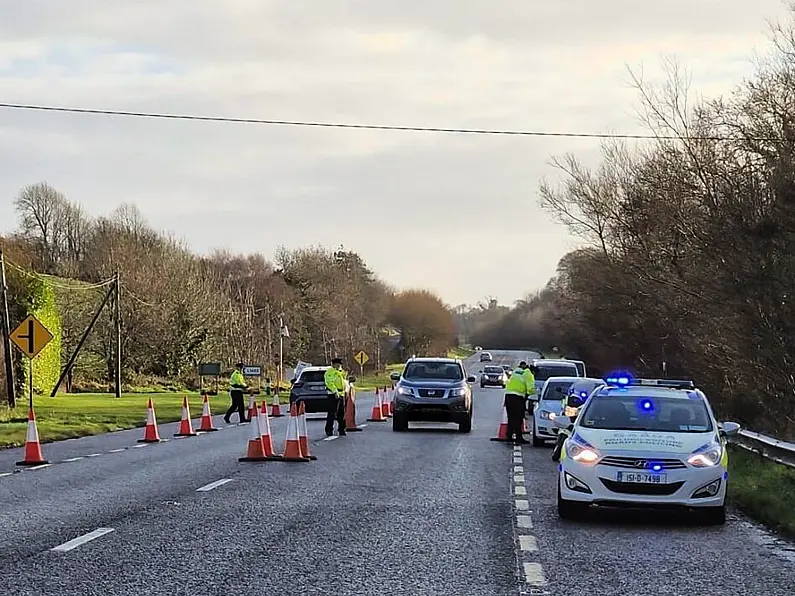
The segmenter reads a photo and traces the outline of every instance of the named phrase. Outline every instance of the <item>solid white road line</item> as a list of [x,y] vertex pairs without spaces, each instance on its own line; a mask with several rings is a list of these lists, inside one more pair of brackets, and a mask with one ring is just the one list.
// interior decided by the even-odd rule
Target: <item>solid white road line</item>
[[121,452],[126,450],[126,448],[121,448],[119,449],[115,449],[111,450],[110,449],[108,453],[116,453]]
[[526,583],[535,586],[544,586],[547,584],[543,569],[540,563],[524,563],[523,565]]
[[63,462],[71,462],[78,461],[84,459],[83,455],[78,457],[75,457],[63,460]]
[[521,496],[527,495],[527,491],[526,487],[522,486],[515,486],[514,489],[514,494],[517,495],[523,495]]
[[527,500],[518,500],[518,498],[515,502],[516,508],[518,510],[526,511],[529,510],[529,501]]
[[36,466],[28,468],[30,470],[37,470],[49,467],[53,464],[43,464]]
[[197,489],[196,492],[208,492],[218,487],[233,481],[232,479],[226,478],[208,484]]
[[333,435],[331,436],[325,437],[325,438],[321,440],[325,441],[330,441],[335,440],[339,438],[339,436],[335,435]]
[[531,517],[528,515],[517,515],[517,525],[519,528],[532,529],[533,528]]
[[114,531],[114,528],[99,528],[93,531],[62,544],[51,549],[52,551],[61,552],[67,552],[95,539]]
[[520,547],[521,550],[527,552],[534,552],[538,551],[538,548],[536,539],[534,536],[526,535],[519,537]]

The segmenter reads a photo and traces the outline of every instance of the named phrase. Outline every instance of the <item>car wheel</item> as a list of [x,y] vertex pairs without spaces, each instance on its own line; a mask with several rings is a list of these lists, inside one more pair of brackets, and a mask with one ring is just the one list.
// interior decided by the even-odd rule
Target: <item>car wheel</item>
[[460,433],[470,433],[472,429],[472,413],[470,412],[469,416],[466,421],[459,423],[459,428],[458,429]]
[[721,506],[704,508],[704,510],[699,512],[700,515],[706,525],[724,525],[726,521],[726,509],[725,504]]
[[539,438],[536,434],[536,427],[535,420],[533,417],[533,422],[531,430],[531,438],[533,447],[541,447],[545,445],[545,439]]
[[[571,521],[582,519],[587,511],[588,507],[588,504],[563,499],[561,495],[560,484],[558,484],[557,497],[557,510],[559,518],[566,520],[573,520]],[[560,479],[558,479],[558,483],[560,483]]]
[[393,414],[392,425],[392,430],[395,432],[404,432],[408,431],[408,421],[405,416],[402,416],[397,414]]

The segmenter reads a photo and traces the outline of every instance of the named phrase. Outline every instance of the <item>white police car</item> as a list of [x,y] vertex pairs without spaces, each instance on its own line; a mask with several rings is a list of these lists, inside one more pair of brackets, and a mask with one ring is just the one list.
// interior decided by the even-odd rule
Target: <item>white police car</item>
[[575,376],[570,377],[563,376],[559,377],[550,377],[545,380],[538,395],[538,399],[533,402],[532,415],[531,440],[534,447],[542,446],[547,441],[557,440],[558,427],[554,425],[553,420],[556,416],[561,415],[563,410],[563,400],[572,384],[580,378]]
[[558,513],[561,518],[576,518],[591,505],[610,507],[678,507],[699,511],[703,521],[712,524],[724,524],[728,460],[726,437],[737,433],[741,426],[732,422],[717,423],[706,396],[690,381],[633,379],[627,374],[606,379],[608,385],[592,393],[573,425],[568,418],[557,417],[554,423],[560,428],[570,428],[571,438],[565,441],[559,464],[558,489]]

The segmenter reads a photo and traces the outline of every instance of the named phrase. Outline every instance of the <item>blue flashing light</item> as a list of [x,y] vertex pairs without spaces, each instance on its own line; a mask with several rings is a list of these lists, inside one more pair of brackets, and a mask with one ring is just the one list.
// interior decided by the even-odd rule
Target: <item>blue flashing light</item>
[[651,400],[647,399],[642,399],[640,402],[640,406],[643,411],[646,412],[653,412],[654,408],[654,404]]
[[724,481],[728,479],[728,472],[726,472],[728,471],[724,472],[723,477]]
[[633,380],[631,375],[623,372],[617,372],[610,375],[604,379],[607,384],[610,385],[622,387],[625,387],[631,384]]
[[659,472],[662,471],[663,467],[661,464],[656,463],[651,465],[651,470],[655,472]]
[[563,465],[561,464],[559,464],[558,469],[559,472],[562,472],[563,470]]
[[583,391],[581,393],[580,391],[580,396],[584,398],[586,398],[588,394],[586,393],[588,392]]

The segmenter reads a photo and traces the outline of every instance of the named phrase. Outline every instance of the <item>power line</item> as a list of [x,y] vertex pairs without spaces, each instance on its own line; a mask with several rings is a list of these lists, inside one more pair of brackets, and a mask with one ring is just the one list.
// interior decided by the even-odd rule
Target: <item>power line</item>
[[480,129],[363,124],[311,121],[300,121],[278,120],[236,117],[207,116],[188,114],[176,114],[65,107],[23,104],[0,103],[0,108],[8,109],[95,115],[136,117],[141,118],[213,122],[306,127],[418,132],[450,133],[455,134],[473,134],[497,136],[555,137],[572,138],[617,139],[640,140],[705,140],[714,141],[731,140],[726,136],[696,136],[625,134],[573,132],[554,132],[519,130]]

